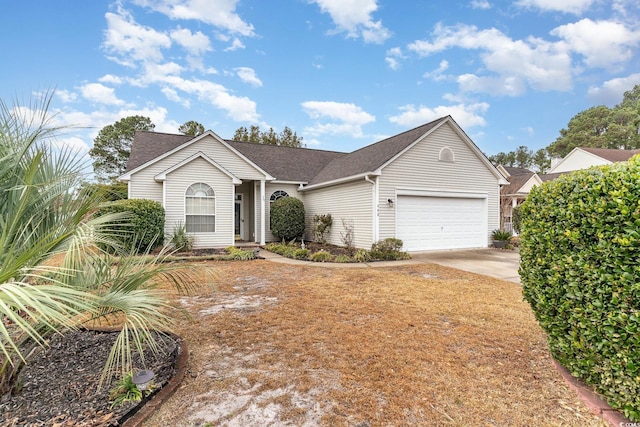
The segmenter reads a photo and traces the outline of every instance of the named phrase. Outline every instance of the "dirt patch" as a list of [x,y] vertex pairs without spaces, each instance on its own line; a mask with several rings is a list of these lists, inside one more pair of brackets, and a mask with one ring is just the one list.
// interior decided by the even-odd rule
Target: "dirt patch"
[[375,269],[330,269],[255,261],[250,263],[209,263],[216,272],[218,293],[205,286],[190,299],[179,299],[193,317],[190,322],[181,322],[176,332],[187,339],[191,348],[190,371],[181,387],[145,425],[203,426],[207,423],[218,426],[320,425],[373,426],[404,425],[607,425],[590,413],[566,386],[551,364],[544,336],[522,298],[518,285],[432,265],[421,265]]

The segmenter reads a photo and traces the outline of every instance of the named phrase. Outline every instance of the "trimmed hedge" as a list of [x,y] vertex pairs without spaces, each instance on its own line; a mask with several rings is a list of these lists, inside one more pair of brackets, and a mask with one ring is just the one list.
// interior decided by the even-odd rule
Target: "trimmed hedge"
[[126,250],[134,249],[138,253],[143,253],[150,251],[163,244],[165,219],[165,211],[161,204],[157,202],[145,199],[127,199],[125,200],[120,200],[106,204],[99,208],[97,212],[98,216],[114,213],[130,213],[131,217],[118,226],[117,233],[113,238]]
[[521,207],[521,276],[524,298],[529,302],[538,321],[547,334],[551,354],[574,375],[595,388],[611,405],[633,421],[640,421],[640,156],[628,162],[571,173],[535,188]]
[[273,202],[270,209],[270,220],[271,230],[274,235],[280,239],[287,241],[302,238],[305,230],[305,212],[303,202],[295,197],[283,197]]

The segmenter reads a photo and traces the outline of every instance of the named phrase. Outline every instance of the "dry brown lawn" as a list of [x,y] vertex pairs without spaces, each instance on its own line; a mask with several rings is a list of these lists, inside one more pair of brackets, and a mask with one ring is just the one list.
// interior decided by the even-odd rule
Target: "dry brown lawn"
[[213,426],[355,426],[359,427],[424,425],[429,426],[605,426],[604,422],[590,413],[552,367],[544,336],[516,284],[429,264],[380,268],[329,268],[280,264],[260,260],[251,262],[215,262],[196,264],[204,279],[191,296],[176,297],[176,302],[186,309],[192,319],[180,319],[175,331],[187,340],[191,353],[188,373],[179,390],[144,425]]

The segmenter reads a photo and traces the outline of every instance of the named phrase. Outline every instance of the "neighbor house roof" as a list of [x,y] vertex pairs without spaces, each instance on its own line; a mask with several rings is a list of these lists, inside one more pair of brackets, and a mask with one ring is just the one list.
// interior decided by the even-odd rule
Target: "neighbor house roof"
[[640,154],[640,150],[607,149],[600,148],[580,147],[583,150],[590,153],[609,161],[614,162],[620,162],[629,160],[632,157],[637,154]]
[[532,175],[534,172],[526,168],[517,167],[503,166],[502,166],[507,172],[510,176],[521,175]]
[[[508,178],[509,184],[502,187],[502,194],[507,195],[511,195],[519,193],[522,188],[530,179],[536,175],[535,173],[527,169],[519,168],[503,167],[511,174]],[[511,169],[516,169],[515,173],[511,173]]]

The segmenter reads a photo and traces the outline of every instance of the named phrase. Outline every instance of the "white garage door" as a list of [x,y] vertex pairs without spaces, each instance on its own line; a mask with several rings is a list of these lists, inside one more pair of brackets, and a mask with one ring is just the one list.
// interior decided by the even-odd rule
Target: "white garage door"
[[405,196],[397,196],[397,237],[403,241],[403,250],[410,251],[466,248],[472,248],[485,247],[487,243],[487,236],[484,205],[486,199],[476,198]]

